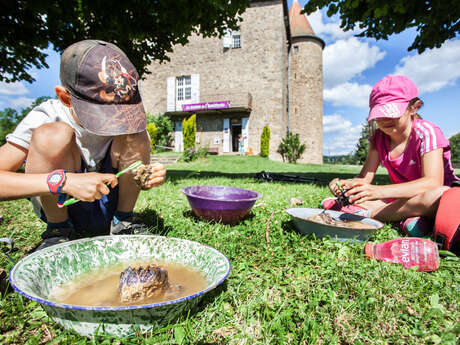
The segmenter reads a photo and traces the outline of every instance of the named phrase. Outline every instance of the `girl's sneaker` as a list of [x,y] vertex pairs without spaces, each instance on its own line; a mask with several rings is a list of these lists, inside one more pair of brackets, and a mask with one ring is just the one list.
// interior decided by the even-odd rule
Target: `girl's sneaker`
[[364,208],[360,206],[351,204],[346,206],[342,206],[338,201],[337,198],[329,197],[331,198],[326,198],[322,200],[321,205],[324,209],[329,210],[339,211],[341,212],[353,214],[364,217],[370,217],[370,210]]
[[400,230],[408,236],[413,237],[425,237],[429,235],[433,232],[434,225],[432,221],[427,218],[423,217],[410,217],[400,222],[399,225]]

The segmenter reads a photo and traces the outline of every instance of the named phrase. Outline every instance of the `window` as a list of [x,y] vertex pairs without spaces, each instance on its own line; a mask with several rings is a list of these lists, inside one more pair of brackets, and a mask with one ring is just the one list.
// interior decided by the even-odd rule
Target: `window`
[[177,77],[177,84],[176,89],[177,101],[191,100],[191,76],[189,75],[185,76]]
[[225,36],[223,38],[223,47],[226,48],[240,48],[242,47],[241,42],[241,35],[239,30],[235,30],[227,29]]
[[233,48],[241,48],[241,41],[239,33],[238,35],[233,35]]

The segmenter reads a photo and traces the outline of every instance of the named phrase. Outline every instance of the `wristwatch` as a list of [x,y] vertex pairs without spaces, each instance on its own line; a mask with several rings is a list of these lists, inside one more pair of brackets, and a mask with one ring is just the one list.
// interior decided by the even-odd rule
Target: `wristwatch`
[[63,194],[61,192],[62,187],[64,184],[66,180],[66,170],[64,169],[59,169],[51,172],[47,177],[47,181],[48,187],[51,193],[57,195]]
[[47,181],[48,187],[51,193],[59,196],[57,203],[57,206],[60,208],[64,207],[64,202],[65,202],[67,198],[67,194],[63,193],[61,193],[62,188],[66,180],[66,170],[64,169],[59,169],[51,172],[47,177]]

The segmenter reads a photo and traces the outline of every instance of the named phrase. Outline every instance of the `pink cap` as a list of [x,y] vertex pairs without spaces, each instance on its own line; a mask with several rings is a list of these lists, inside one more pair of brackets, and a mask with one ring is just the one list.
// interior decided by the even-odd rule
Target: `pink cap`
[[370,113],[369,111],[368,121],[383,117],[388,118],[399,118],[404,114],[410,101],[418,96],[418,90],[415,84],[406,76],[397,76],[389,75],[377,82],[372,89],[369,100]]

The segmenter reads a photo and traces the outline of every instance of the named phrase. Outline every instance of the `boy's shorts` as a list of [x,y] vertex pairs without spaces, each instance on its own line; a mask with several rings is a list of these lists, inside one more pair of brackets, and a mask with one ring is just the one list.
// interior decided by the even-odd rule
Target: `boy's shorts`
[[[101,199],[93,202],[85,202],[81,201],[72,205],[67,206],[69,217],[79,235],[84,236],[108,235],[110,232],[110,226],[112,218],[116,211],[118,200],[118,185],[112,189],[109,185],[110,193],[107,195],[102,195]],[[118,171],[112,167],[109,149],[98,171],[102,173],[117,173]],[[41,206],[40,197],[34,197],[30,199],[34,207],[34,211],[42,221],[47,222],[46,216]],[[87,172],[87,168],[82,159],[82,172]]]

